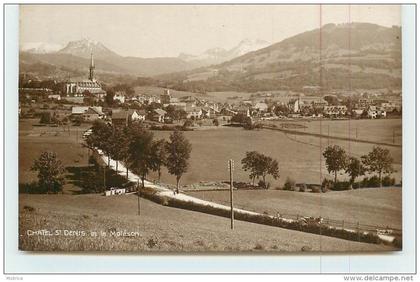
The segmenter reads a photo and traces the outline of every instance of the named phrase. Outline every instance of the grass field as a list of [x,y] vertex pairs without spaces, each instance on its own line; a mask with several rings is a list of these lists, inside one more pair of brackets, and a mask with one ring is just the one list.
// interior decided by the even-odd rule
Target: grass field
[[[234,181],[249,181],[248,174],[242,170],[240,162],[246,152],[254,150],[269,155],[279,161],[280,178],[276,180],[269,178],[272,187],[282,187],[287,177],[294,178],[296,182],[319,183],[325,177],[333,178],[326,170],[324,159],[321,155],[326,146],[336,144],[346,149],[351,155],[359,157],[371,151],[374,145],[362,143],[323,139],[311,136],[297,136],[271,130],[259,130],[249,131],[238,128],[221,128],[212,130],[184,132],[192,145],[192,151],[189,170],[181,179],[181,183],[186,184],[196,183],[200,181],[228,180],[227,161],[232,158],[235,162]],[[389,147],[391,154],[394,159],[394,167],[396,171],[393,176],[398,184],[401,180],[401,164],[402,152],[400,147]],[[162,178],[163,182],[175,184],[175,179],[164,170]],[[170,132],[154,131],[156,138],[168,138]],[[342,172],[338,178],[347,179],[347,175]]]
[[[276,251],[301,251],[303,247],[313,251],[370,251],[391,250],[392,247],[354,242],[244,222],[237,222],[234,231],[229,230],[229,219],[190,211],[161,206],[146,200],[141,199],[141,217],[137,217],[137,200],[136,196],[105,197],[98,195],[47,195],[21,194],[19,198],[20,212],[19,226],[21,234],[19,244],[22,250],[59,250],[156,251]],[[184,132],[193,145],[190,171],[180,180],[184,183],[195,183],[200,181],[227,180],[227,159],[231,158],[236,161],[235,180],[247,181],[247,174],[240,169],[240,160],[247,150],[257,150],[273,156],[279,161],[282,178],[272,185],[282,185],[286,176],[293,176],[300,181],[315,182],[319,177],[319,151],[316,147],[318,137],[311,141],[309,136],[296,140],[280,132],[268,130],[248,131],[236,128],[217,128],[219,129]],[[235,200],[240,207],[261,212],[279,212],[279,206],[284,206],[285,213],[298,213],[304,215],[318,215],[320,196],[323,201],[322,209],[333,218],[343,218],[365,222],[362,218],[376,218],[377,222],[392,221],[398,227],[401,223],[401,196],[396,189],[383,189],[395,194],[378,193],[376,189],[318,194],[277,191],[235,191]],[[30,171],[33,162],[43,150],[55,151],[65,166],[85,166],[87,162],[87,150],[80,145],[82,132],[90,125],[70,128],[70,133],[62,128],[46,127],[33,127],[34,120],[20,121],[19,142],[19,182],[28,182],[36,180],[36,174]],[[34,236],[25,235],[28,229],[104,231],[108,234],[112,230],[139,231],[140,237],[116,237]],[[216,194],[201,192],[193,196],[224,202],[227,193]],[[369,144],[353,144],[359,153],[371,150]],[[176,182],[165,170],[162,181],[170,183]],[[68,193],[78,188],[67,182],[64,191]],[[155,132],[156,137],[167,138],[171,132]],[[394,148],[393,155],[399,152]],[[370,204],[375,200],[379,204]]]
[[[243,208],[260,213],[266,212],[273,215],[278,213],[290,217],[296,218],[297,214],[305,216],[309,216],[316,217],[321,216],[325,219],[344,220],[349,224],[358,222],[365,225],[371,225],[401,229],[402,225],[402,193],[401,188],[371,188],[357,190],[323,193],[321,194],[284,191],[260,190],[261,191],[241,190],[234,191],[234,197],[235,207]],[[205,192],[189,192],[188,194],[195,197],[228,205],[229,203],[229,191],[207,191]]]
[[[19,199],[20,212],[19,229],[19,250],[50,251],[124,251],[197,252],[246,251],[281,252],[306,250],[332,252],[389,251],[394,249],[389,246],[361,243],[344,240],[245,222],[236,221],[235,230],[230,230],[229,219],[195,212],[162,206],[141,198],[140,204],[141,215],[137,216],[137,197],[133,195],[106,197],[98,195],[28,195],[20,194]],[[53,232],[57,230],[86,231],[89,236],[28,236],[27,231],[44,229]],[[116,237],[110,236],[112,230],[117,231],[139,232],[139,236],[129,237]],[[90,237],[90,231],[105,232],[107,236]]]
[[381,142],[402,145],[402,119],[393,119],[356,120],[333,120],[311,121],[312,120],[283,122],[284,121],[265,121],[265,123],[274,124],[280,127],[285,124],[290,125],[299,125],[302,127],[296,127],[292,130],[303,131],[309,133],[321,134],[340,137],[366,140],[374,142]]
[[71,166],[85,166],[88,161],[88,150],[82,146],[82,134],[90,126],[87,124],[77,127],[62,128],[58,127],[42,127],[32,126],[33,124],[37,124],[38,120],[24,120],[19,122],[19,183],[26,183],[37,180],[37,173],[30,170],[34,160],[38,158],[43,151],[52,151],[56,153],[58,157],[62,162],[64,167]]
[[[152,86],[138,86],[134,88],[135,94],[136,95],[145,95],[161,97],[159,96],[164,93],[165,88]],[[170,88],[170,93],[172,97],[179,98],[183,97],[188,96],[196,97],[202,99],[209,99],[209,96],[208,96],[204,94],[185,91],[179,91],[171,89]]]

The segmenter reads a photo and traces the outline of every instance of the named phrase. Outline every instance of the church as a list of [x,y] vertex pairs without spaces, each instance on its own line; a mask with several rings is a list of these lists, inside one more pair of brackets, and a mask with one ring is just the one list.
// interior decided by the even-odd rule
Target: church
[[97,98],[102,99],[107,93],[102,89],[100,84],[96,80],[94,77],[94,71],[95,67],[94,63],[93,54],[91,54],[91,58],[89,70],[89,76],[87,80],[77,81],[71,81],[66,82],[64,92],[67,96],[80,97],[84,97],[87,91],[88,92],[93,95]]

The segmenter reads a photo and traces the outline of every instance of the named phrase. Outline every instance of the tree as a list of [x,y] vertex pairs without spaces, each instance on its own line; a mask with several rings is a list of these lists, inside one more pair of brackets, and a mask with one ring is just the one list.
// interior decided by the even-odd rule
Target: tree
[[255,179],[258,175],[257,169],[257,165],[256,165],[258,158],[258,152],[254,151],[249,151],[251,152],[246,152],[246,156],[241,161],[243,170],[248,171],[250,171],[250,175],[249,176],[252,181],[253,185],[255,184]]
[[394,172],[392,164],[393,160],[388,149],[379,146],[375,146],[372,151],[367,154],[369,155],[362,155],[362,163],[371,174],[377,172],[379,178],[381,188],[382,186],[382,173],[390,173]]
[[51,123],[52,119],[52,116],[50,112],[43,112],[42,114],[41,112],[40,123],[43,124],[47,124]]
[[144,182],[149,170],[153,168],[152,155],[152,151],[153,133],[145,129],[141,129],[134,132],[130,140],[128,147],[128,158],[131,168],[136,174],[140,175],[142,182],[142,186],[144,189]]
[[114,103],[114,98],[115,92],[111,90],[110,90],[106,92],[105,101],[108,106],[112,106]]
[[244,114],[240,113],[239,113],[235,115],[231,118],[231,122],[234,123],[246,124],[250,122],[251,120],[252,119]]
[[163,139],[159,139],[161,140],[154,141],[152,145],[152,170],[158,172],[158,180],[160,183],[161,175],[161,167],[165,165],[166,163],[167,156],[166,147],[166,141]]
[[290,109],[285,105],[284,104],[280,104],[275,107],[274,112],[277,116],[281,116],[283,115],[285,116],[289,114],[290,113]]
[[334,172],[334,183],[338,182],[337,181],[337,172],[346,168],[346,164],[347,158],[345,150],[341,147],[337,145],[333,145],[335,146],[328,146],[323,153],[324,158],[325,158],[327,169],[329,173]]
[[176,180],[177,184],[176,192],[179,193],[179,184],[181,176],[188,170],[188,161],[190,157],[190,154],[192,150],[192,146],[181,131],[175,130],[170,136],[170,141],[166,143],[167,159],[166,166],[169,173],[176,176]]
[[121,161],[125,159],[125,157],[127,149],[126,136],[124,130],[124,129],[114,126],[112,126],[112,133],[109,140],[110,155],[116,162],[116,172],[118,175],[118,167],[119,161]]
[[266,181],[266,176],[271,175],[276,180],[279,176],[279,169],[277,160],[270,157],[262,154],[255,151],[247,152],[245,158],[241,160],[241,162],[245,171],[250,171],[250,179],[252,179],[254,185],[255,179],[256,178],[262,177],[264,187],[268,189],[268,185]]
[[64,172],[64,168],[61,161],[57,157],[56,152],[43,152],[38,159],[34,161],[33,165],[30,169],[34,171],[38,171],[38,175],[39,185],[44,188],[46,188],[47,193],[53,192],[57,192],[62,190],[62,186],[64,183],[64,179],[62,175]]
[[108,159],[108,168],[110,164],[110,156],[112,152],[112,147],[113,145],[111,141],[112,139],[112,129],[109,125],[102,121],[98,120],[97,120],[93,123],[92,130],[92,134],[89,135],[86,141],[87,145],[91,148],[98,148],[100,149],[107,155]]
[[358,176],[363,176],[365,173],[365,169],[361,162],[358,158],[354,157],[350,157],[347,162],[346,171],[345,169],[346,173],[350,176],[350,183],[353,184],[355,180]]

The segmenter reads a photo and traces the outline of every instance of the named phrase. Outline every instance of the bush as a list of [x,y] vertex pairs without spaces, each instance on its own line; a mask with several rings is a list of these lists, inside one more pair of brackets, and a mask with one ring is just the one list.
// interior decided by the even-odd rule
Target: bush
[[368,186],[369,187],[380,187],[380,182],[379,177],[375,176],[374,176],[370,178],[369,177]]
[[349,190],[350,184],[351,186],[350,182],[345,181],[339,182],[341,181],[337,181],[332,187],[331,190],[338,191],[339,191]]
[[283,188],[284,190],[293,191],[294,191],[296,183],[292,178],[287,177],[286,181]]
[[321,185],[321,190],[323,191],[327,191],[333,188],[334,184],[335,183],[331,180],[329,180],[325,178],[324,179]]
[[261,179],[258,183],[258,187],[262,188],[263,189],[269,189],[270,185],[270,183],[268,182],[266,183],[262,180]]
[[386,187],[395,185],[395,178],[391,178],[390,176],[385,176],[382,180],[382,185]]
[[321,193],[322,188],[321,188],[318,186],[313,185],[312,187],[311,185],[311,192],[314,193]]
[[305,183],[301,183],[303,184],[299,185],[299,192],[306,192],[307,188],[307,185]]
[[194,125],[193,121],[192,120],[188,120],[188,119],[184,122],[183,127],[185,128],[189,127],[193,127]]

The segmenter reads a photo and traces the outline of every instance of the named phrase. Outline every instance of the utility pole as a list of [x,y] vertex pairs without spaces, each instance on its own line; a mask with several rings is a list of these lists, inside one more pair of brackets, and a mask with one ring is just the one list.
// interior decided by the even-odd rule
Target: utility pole
[[137,181],[137,193],[138,199],[137,203],[138,205],[137,204],[138,208],[138,215],[140,215],[140,199],[139,184],[139,178]]
[[105,164],[103,168],[104,172],[103,180],[104,186],[104,190],[106,190],[106,168]]
[[233,231],[234,227],[234,217],[233,200],[233,178],[234,162],[231,158],[228,163],[230,175],[230,198],[231,216],[231,228]]
[[395,144],[395,128],[393,131],[393,144]]
[[328,140],[327,138],[328,145],[329,147],[330,137],[330,127],[329,123],[327,127],[328,129],[328,134],[327,132],[328,136]]

